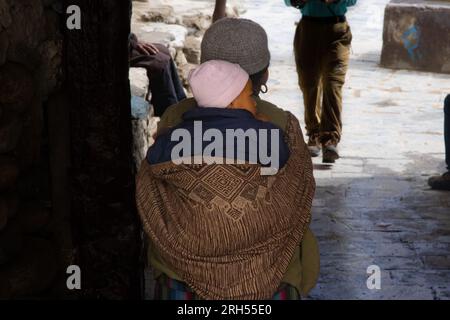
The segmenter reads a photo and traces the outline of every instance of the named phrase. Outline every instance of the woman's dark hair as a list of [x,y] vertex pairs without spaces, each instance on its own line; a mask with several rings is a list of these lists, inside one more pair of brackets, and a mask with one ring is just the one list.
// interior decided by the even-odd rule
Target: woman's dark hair
[[252,75],[250,75],[250,79],[252,83],[253,87],[253,94],[257,97],[258,97],[260,92],[261,92],[261,86],[264,85],[263,80],[266,73],[269,67],[269,65],[262,70]]

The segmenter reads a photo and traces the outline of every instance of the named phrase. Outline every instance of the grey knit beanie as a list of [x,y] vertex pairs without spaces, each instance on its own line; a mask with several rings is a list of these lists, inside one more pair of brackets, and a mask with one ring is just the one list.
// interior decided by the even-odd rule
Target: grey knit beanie
[[252,75],[261,71],[269,65],[270,59],[270,54],[268,46],[268,39],[265,30],[258,24],[248,19],[236,18],[222,18],[211,25],[209,29],[205,32],[201,45],[201,62],[212,60],[224,60],[233,63],[239,64],[248,74]]

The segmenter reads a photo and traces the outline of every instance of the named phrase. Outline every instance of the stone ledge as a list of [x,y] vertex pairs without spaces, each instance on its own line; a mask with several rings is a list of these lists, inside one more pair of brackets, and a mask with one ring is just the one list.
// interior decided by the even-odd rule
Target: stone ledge
[[386,7],[385,12],[383,38],[383,46],[381,58],[381,66],[396,69],[406,69],[417,70],[441,73],[450,73],[450,1],[434,1],[416,0],[412,1],[400,0],[393,0]]
[[134,97],[135,96],[141,97],[145,99],[147,96],[149,92],[149,80],[147,74],[147,72],[145,68],[140,68],[130,67],[129,70],[129,76],[131,93]]
[[133,156],[136,169],[139,169],[141,162],[145,158],[148,148],[154,143],[153,136],[156,132],[157,128],[158,117],[154,117],[153,108],[144,98],[136,96],[132,96],[131,102],[132,112],[132,121],[133,143]]

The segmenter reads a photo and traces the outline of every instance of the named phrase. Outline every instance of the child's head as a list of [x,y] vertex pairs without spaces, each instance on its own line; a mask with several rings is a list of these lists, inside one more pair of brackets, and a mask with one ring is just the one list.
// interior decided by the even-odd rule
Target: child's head
[[211,60],[202,64],[191,72],[189,76],[189,82],[195,99],[200,107],[230,108],[241,109],[245,109],[255,114],[256,112],[256,104],[253,98],[253,91],[252,84],[247,73],[237,64],[233,64],[222,60]]

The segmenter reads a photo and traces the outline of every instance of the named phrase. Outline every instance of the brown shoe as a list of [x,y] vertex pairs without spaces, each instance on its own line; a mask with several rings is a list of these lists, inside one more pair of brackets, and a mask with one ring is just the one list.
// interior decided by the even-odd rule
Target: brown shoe
[[311,157],[317,157],[320,155],[321,149],[321,145],[319,141],[319,137],[316,135],[310,135],[307,143],[308,149],[310,153]]
[[322,162],[325,163],[335,163],[336,160],[340,158],[337,147],[337,144],[327,144],[323,146],[323,158]]
[[440,176],[434,176],[429,178],[428,183],[431,188],[437,190],[450,190],[450,171],[449,171]]

